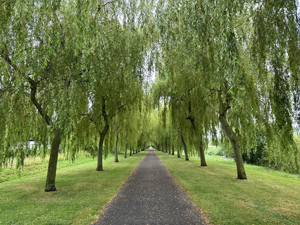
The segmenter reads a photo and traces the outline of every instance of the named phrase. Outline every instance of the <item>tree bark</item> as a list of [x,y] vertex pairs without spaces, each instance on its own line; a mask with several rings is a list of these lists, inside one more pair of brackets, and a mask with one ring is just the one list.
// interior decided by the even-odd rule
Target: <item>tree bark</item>
[[127,134],[126,134],[125,147],[124,159],[125,158],[127,158]]
[[184,151],[185,155],[185,160],[188,161],[189,161],[189,157],[188,157],[186,145],[183,137],[182,133],[180,132],[181,139]]
[[[237,170],[237,178],[240,179],[247,179],[246,173],[244,167],[242,155],[237,135],[235,133],[230,125],[227,120],[226,115],[229,108],[230,110],[230,103],[232,99],[231,95],[228,91],[228,83],[225,81],[218,92],[219,104],[219,118],[222,128],[225,132],[231,143],[232,147],[234,151],[235,158]],[[225,96],[225,101],[223,100],[222,95]]]
[[165,138],[165,153],[168,153],[168,147],[167,142],[167,138]]
[[119,162],[118,157],[117,147],[118,143],[118,135],[116,135],[116,140],[115,149],[114,154],[115,152],[115,161],[113,162]]
[[[202,132],[200,132],[200,139],[201,137],[200,142],[199,148],[200,162],[201,162],[200,165],[203,166],[207,166],[204,152],[202,137]],[[196,130],[195,120],[193,116],[191,115],[188,118],[190,121],[193,127],[195,133],[197,133]],[[191,113],[191,110],[189,110],[190,112]]]
[[174,145],[172,143],[172,155],[174,155],[174,151],[176,151],[174,149]]
[[60,130],[58,129],[54,131],[54,138],[52,141],[50,156],[48,167],[47,177],[46,179],[45,192],[56,191],[55,182],[57,166],[57,163],[59,148],[61,141],[61,137]]
[[300,167],[299,166],[297,153],[295,151],[294,155],[295,153],[295,160],[296,170],[299,175],[300,172]]
[[130,156],[132,156],[132,146],[130,146]]
[[178,148],[177,153],[177,157],[180,158],[181,158],[180,154],[180,150]]
[[201,162],[201,164],[199,165],[203,166],[207,166],[207,164],[205,158],[204,150],[203,145],[202,136],[200,142],[199,150]]
[[109,124],[106,122],[104,127],[101,133],[100,134],[99,146],[98,151],[98,155],[97,166],[96,171],[103,171],[103,147],[104,139],[109,129]]
[[[54,130],[54,137],[52,141],[51,148],[50,156],[49,160],[48,169],[45,188],[45,192],[56,191],[55,182],[57,166],[57,161],[58,157],[59,147],[61,143],[61,134],[59,129],[55,129],[57,130]],[[49,116],[42,108],[42,104],[38,102],[36,98],[37,86],[38,82],[34,81],[29,76],[27,79],[30,84],[31,93],[30,94],[31,98],[31,102],[35,105],[35,107],[38,111],[49,127],[50,125],[51,127],[51,121]]]
[[236,135],[230,126],[224,115],[222,117],[220,114],[219,119],[220,121],[223,129],[228,137],[231,143],[232,147],[234,151],[235,158],[237,170],[237,178],[240,179],[247,179],[246,173],[244,167],[242,155],[238,139]]

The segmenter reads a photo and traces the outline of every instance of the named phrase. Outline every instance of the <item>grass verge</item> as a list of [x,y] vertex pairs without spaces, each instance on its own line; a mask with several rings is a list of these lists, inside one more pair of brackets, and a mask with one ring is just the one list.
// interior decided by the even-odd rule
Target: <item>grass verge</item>
[[184,157],[179,159],[174,156],[159,151],[155,151],[158,155],[172,175],[187,192],[197,208],[201,208],[211,224],[286,224],[300,224],[300,176],[276,171],[262,167],[250,165],[245,165],[248,180],[236,180],[236,167],[234,161],[215,156],[206,156],[208,167],[200,167],[199,158],[194,157],[190,157],[190,161],[184,161]]
[[0,224],[89,224],[97,219],[103,207],[114,195],[136,166],[145,155],[146,150],[125,159],[119,156],[120,163],[114,163],[114,156],[109,156],[104,162],[104,172],[99,172],[95,171],[96,165],[96,159],[82,157],[78,159],[73,163],[68,162],[58,163],[56,182],[57,192],[44,193],[44,189],[46,174],[46,170],[29,176],[22,176],[16,180],[16,178],[0,183]]
[[[46,171],[48,167],[49,158],[49,154],[44,158],[43,158],[39,156],[34,157],[32,156],[26,157],[24,161],[24,166],[19,168],[20,169],[16,169],[16,160],[14,160],[14,162],[9,164],[8,166],[4,168],[0,168],[0,183],[14,179],[18,179],[25,176],[30,176]],[[63,154],[59,153],[61,154],[58,154],[58,164],[60,168],[66,167],[74,165],[74,163]],[[75,162],[77,163],[82,161],[82,160],[87,158],[86,154],[82,152],[80,152],[76,155],[76,159]]]

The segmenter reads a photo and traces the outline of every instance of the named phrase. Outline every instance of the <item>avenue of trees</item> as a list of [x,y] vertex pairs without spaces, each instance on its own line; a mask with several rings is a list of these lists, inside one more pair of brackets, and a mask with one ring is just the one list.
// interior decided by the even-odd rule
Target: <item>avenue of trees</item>
[[[115,153],[115,162],[119,162],[118,153],[122,151],[125,158],[151,145],[164,152],[182,157],[189,161],[189,155],[200,155],[200,166],[206,166],[205,153],[209,141],[222,143],[233,153],[237,168],[237,179],[247,179],[242,156],[255,151],[260,143],[258,136],[265,137],[265,155],[269,162],[288,172],[300,173],[300,148],[295,129],[300,123],[300,94],[299,90],[300,66],[300,24],[297,1],[281,1],[237,0],[223,1],[141,0],[137,1],[119,0],[114,1],[92,0],[88,1],[74,0],[25,0],[0,1],[0,120],[0,169],[15,160],[18,168],[22,166],[26,155],[39,156],[50,155],[45,191],[56,191],[55,182],[58,155],[60,151],[75,159],[77,151],[84,151],[97,158],[96,171],[103,171],[103,158],[110,153]],[[34,140],[36,146],[32,149],[28,148],[28,140]],[[149,78],[155,73],[155,82]]]

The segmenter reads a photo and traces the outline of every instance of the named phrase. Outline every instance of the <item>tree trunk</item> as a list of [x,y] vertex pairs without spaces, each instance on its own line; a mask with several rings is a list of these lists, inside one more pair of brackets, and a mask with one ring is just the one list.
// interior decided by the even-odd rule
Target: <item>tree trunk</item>
[[[57,166],[57,161],[58,157],[59,147],[61,143],[61,134],[59,129],[55,129],[54,132],[54,137],[52,141],[51,148],[50,156],[48,165],[48,169],[45,188],[45,192],[56,191],[55,182]],[[38,82],[34,81],[29,76],[27,79],[30,84],[30,88],[31,90],[30,94],[31,98],[31,101],[35,106],[42,118],[44,119],[48,126],[51,126],[51,121],[49,116],[44,110],[43,111],[42,104],[37,101],[36,96]]]
[[126,136],[126,140],[125,149],[124,158],[127,158],[127,138]]
[[178,148],[177,153],[177,157],[180,158],[181,158],[180,154],[180,150]]
[[185,155],[185,160],[188,161],[189,161],[188,154],[187,153],[186,144],[185,144],[183,136],[181,132],[180,133],[181,139],[184,151]]
[[118,159],[117,144],[118,146],[118,135],[116,135],[116,140],[115,149],[114,153],[115,151],[115,161],[113,162],[119,162]]
[[225,115],[221,116],[220,114],[219,119],[220,121],[223,129],[231,142],[232,147],[234,151],[235,158],[237,170],[237,178],[240,179],[247,179],[246,173],[244,167],[243,160],[239,143],[238,139],[236,135],[230,126],[227,120],[226,119]]
[[169,143],[169,154],[171,154],[171,139],[168,140],[170,140]]
[[300,172],[300,167],[299,166],[297,153],[295,151],[294,155],[295,153],[295,162],[297,174],[299,174]]
[[109,125],[106,121],[104,128],[100,134],[100,138],[98,151],[98,155],[97,166],[96,171],[103,171],[103,147],[104,139],[109,129]]
[[48,167],[48,171],[47,175],[45,188],[45,192],[56,191],[55,182],[57,166],[57,163],[59,148],[61,141],[61,137],[60,130],[58,129],[54,131],[54,138],[52,141],[50,156]]
[[[200,138],[199,152],[201,164],[199,165],[203,166],[207,166],[205,158],[204,150],[203,145],[202,136],[202,132],[200,132],[200,134],[201,140]],[[196,130],[195,120],[193,116],[191,115],[188,118],[190,121],[193,127],[195,135],[197,133]],[[191,109],[188,111],[191,113]]]
[[127,145],[126,143],[125,148],[124,158],[127,158]]
[[130,146],[130,156],[132,156],[132,146]]
[[172,143],[172,155],[174,155],[174,151],[176,151],[174,149],[174,145]]
[[[237,178],[240,179],[247,179],[246,173],[244,167],[242,155],[237,136],[228,122],[226,116],[227,110],[231,108],[230,103],[232,99],[231,95],[228,91],[228,82],[225,81],[218,92],[219,104],[219,119],[221,123],[223,129],[231,142],[232,147],[234,151],[235,158],[237,170]],[[225,97],[225,102],[223,99],[224,95]]]
[[200,142],[199,150],[201,162],[201,164],[199,165],[203,166],[207,166],[207,164],[205,158],[204,150],[203,145],[202,136]]
[[167,142],[167,138],[165,138],[165,153],[168,153],[168,147]]

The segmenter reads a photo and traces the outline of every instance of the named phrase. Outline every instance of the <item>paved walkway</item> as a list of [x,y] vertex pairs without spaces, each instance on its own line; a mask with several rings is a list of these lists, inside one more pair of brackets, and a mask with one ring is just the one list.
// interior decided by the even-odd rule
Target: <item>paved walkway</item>
[[149,150],[146,155],[135,169],[132,174],[123,185],[120,189],[117,194],[106,207],[95,225],[105,224],[116,225],[131,225],[135,224],[142,225],[151,225],[156,224],[163,225],[170,224],[168,225],[205,224],[205,222],[201,215],[200,211],[195,208],[184,190],[175,182],[173,177],[171,176],[162,162],[153,150]]

